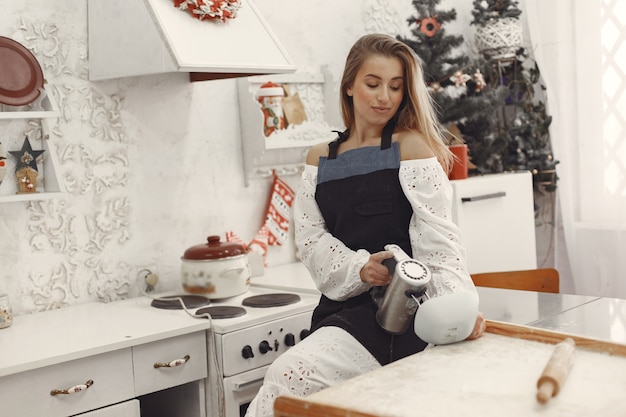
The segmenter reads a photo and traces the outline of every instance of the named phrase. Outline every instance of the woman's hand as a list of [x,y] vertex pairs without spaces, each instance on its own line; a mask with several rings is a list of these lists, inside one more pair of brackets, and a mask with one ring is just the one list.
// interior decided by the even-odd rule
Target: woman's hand
[[480,337],[484,334],[486,327],[486,321],[483,314],[479,312],[476,320],[474,328],[472,332],[467,338],[467,340],[471,340],[476,339]]
[[360,272],[360,277],[362,281],[373,286],[381,286],[389,284],[391,277],[390,273],[387,267],[381,263],[383,260],[394,257],[393,252],[389,251],[383,251],[372,254],[366,264],[362,268]]

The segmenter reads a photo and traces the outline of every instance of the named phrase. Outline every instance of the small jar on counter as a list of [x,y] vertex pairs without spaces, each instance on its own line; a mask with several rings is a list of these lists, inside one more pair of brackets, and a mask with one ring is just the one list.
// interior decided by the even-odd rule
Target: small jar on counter
[[11,326],[13,319],[12,309],[8,295],[4,294],[0,294],[0,329],[5,328]]

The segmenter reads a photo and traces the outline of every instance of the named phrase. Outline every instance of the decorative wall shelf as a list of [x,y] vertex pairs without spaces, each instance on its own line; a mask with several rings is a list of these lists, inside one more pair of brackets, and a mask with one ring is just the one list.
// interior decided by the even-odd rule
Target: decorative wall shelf
[[[281,74],[250,77],[238,80],[238,87],[245,182],[247,187],[251,179],[271,177],[273,170],[279,175],[298,175],[302,170],[308,148],[318,143],[330,141],[337,136],[332,130],[340,130],[327,124],[328,118],[326,112],[330,86],[326,79],[326,74],[314,73]],[[283,129],[277,130],[267,137],[263,133],[264,119],[260,103],[256,99],[256,92],[266,81],[281,85],[288,85],[291,95],[299,94],[308,120],[296,125],[290,125]]]
[[[44,153],[38,159],[38,169],[40,173],[37,183],[38,193],[16,194],[17,187],[13,178],[14,166],[12,158],[8,156],[7,173],[0,187],[0,203],[52,199],[64,196],[56,171],[57,162],[56,154],[49,148],[50,130],[49,123],[51,119],[58,118],[60,114],[58,107],[48,89],[44,85],[44,92],[40,98],[30,105],[17,107],[0,105],[0,122],[15,120],[38,120],[41,126],[41,138],[29,138],[33,148],[43,149]],[[20,143],[23,138],[18,138]]]
[[25,106],[10,106],[0,104],[0,120],[5,119],[36,119],[57,118],[60,114],[59,110],[46,85],[43,89],[44,94],[34,102]]

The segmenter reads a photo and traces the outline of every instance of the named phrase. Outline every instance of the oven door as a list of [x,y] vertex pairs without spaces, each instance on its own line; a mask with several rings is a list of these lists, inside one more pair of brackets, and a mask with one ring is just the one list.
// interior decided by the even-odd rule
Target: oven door
[[[225,417],[242,417],[244,416],[249,404],[256,395],[263,382],[264,376],[269,366],[265,366],[228,377],[223,379]],[[214,392],[217,390],[210,390]],[[216,402],[210,401],[214,404]]]

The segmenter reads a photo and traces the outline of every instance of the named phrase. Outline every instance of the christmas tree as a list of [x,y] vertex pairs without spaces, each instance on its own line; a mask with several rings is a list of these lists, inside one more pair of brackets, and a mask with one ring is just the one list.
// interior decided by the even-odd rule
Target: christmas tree
[[407,19],[413,38],[398,36],[399,40],[405,43],[413,49],[421,61],[426,81],[438,111],[440,123],[452,132],[457,128],[461,135],[460,139],[468,145],[470,156],[470,166],[480,172],[502,171],[501,153],[507,148],[507,144],[499,134],[498,121],[493,116],[508,93],[502,86],[488,85],[484,77],[485,71],[490,71],[489,63],[479,58],[472,61],[469,56],[459,51],[459,47],[463,44],[464,38],[459,35],[447,35],[445,26],[456,19],[455,9],[443,10],[437,8],[441,0],[412,0],[418,14]]
[[473,18],[473,24],[484,24],[494,19],[513,18],[518,18],[521,14],[521,10],[519,9],[517,0],[473,0],[473,6],[474,8],[472,12]]
[[535,189],[539,191],[555,191],[557,178],[555,167],[559,162],[553,159],[549,131],[552,118],[548,114],[545,102],[545,87],[542,82],[538,65],[530,56],[527,50],[522,45],[522,29],[519,20],[521,13],[516,0],[474,0],[473,19],[472,24],[477,26],[477,42],[485,58],[489,60],[488,83],[505,87],[509,91],[497,112],[500,135],[507,144],[501,155],[502,167],[504,171],[527,170],[532,172]]
[[[456,19],[456,10],[439,10],[440,0],[413,0],[412,3],[417,13],[407,19],[412,37],[397,37],[415,51],[423,65],[425,78],[438,110],[440,123],[446,128],[453,131],[457,127],[462,140],[469,148],[471,174],[494,173],[506,171],[528,170],[532,172],[535,189],[551,191],[556,187],[555,161],[552,157],[548,128],[552,120],[541,97],[545,95],[538,68],[521,45],[521,25],[518,20],[521,13],[516,0],[474,0],[473,24],[492,31],[485,31],[487,40],[491,36],[499,41],[507,29],[504,25],[512,23],[515,37],[512,45],[481,48],[481,55],[472,59],[460,50],[465,40],[461,35],[450,35],[446,33],[446,24]],[[542,177],[548,172],[549,179]]]

